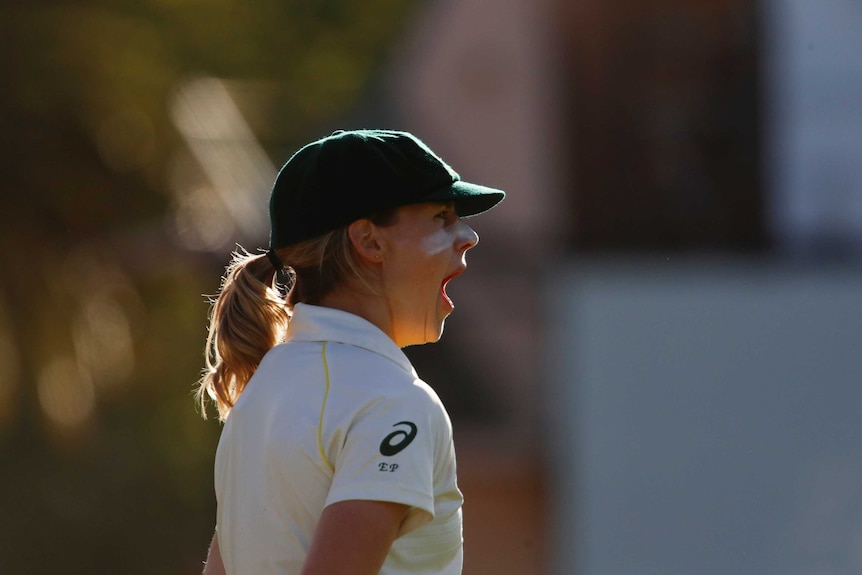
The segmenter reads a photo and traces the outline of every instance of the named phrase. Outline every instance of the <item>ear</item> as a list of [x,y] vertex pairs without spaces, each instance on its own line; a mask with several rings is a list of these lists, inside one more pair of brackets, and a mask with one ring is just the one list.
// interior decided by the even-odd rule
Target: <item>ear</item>
[[355,221],[348,226],[348,236],[353,247],[361,260],[372,263],[378,263],[382,261],[383,253],[383,247],[381,235],[376,225],[368,219],[360,219]]

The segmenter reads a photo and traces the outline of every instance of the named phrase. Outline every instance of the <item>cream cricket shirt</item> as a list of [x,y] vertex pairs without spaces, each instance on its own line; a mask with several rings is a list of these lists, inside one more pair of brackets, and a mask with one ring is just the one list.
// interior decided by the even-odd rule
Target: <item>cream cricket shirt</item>
[[274,347],[265,357],[227,419],[216,453],[215,480],[219,545],[228,575],[298,575],[322,509],[333,502],[355,499],[392,501],[412,506],[380,573],[384,575],[460,575],[462,563],[461,495],[456,482],[456,468],[450,420],[436,393],[419,378],[406,356],[389,337],[371,323],[355,315],[329,308],[296,304],[286,343]]

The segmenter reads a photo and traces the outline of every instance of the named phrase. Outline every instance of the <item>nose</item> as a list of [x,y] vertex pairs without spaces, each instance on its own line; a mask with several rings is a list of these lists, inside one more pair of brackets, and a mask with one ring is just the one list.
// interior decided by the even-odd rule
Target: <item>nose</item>
[[467,224],[463,220],[459,220],[459,227],[460,227],[457,238],[457,250],[465,252],[476,245],[479,240],[478,234]]

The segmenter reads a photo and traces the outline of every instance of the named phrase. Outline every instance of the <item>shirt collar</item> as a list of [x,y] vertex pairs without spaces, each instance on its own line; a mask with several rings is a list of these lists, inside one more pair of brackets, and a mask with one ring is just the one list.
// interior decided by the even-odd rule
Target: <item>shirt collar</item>
[[388,358],[413,375],[418,376],[406,355],[389,336],[372,323],[354,314],[333,308],[297,303],[294,307],[287,334],[286,342],[313,342],[334,341],[362,348]]

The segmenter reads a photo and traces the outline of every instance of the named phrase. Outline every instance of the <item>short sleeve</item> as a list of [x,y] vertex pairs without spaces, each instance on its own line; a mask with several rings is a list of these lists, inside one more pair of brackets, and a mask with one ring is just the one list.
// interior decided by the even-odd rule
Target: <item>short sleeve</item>
[[410,393],[396,397],[377,399],[359,412],[347,428],[343,444],[334,461],[334,474],[326,505],[340,501],[356,499],[386,501],[404,504],[413,508],[402,525],[400,536],[432,520],[434,516],[434,499],[435,437],[438,432],[434,424],[439,418],[435,412],[441,409],[419,388],[412,388]]

